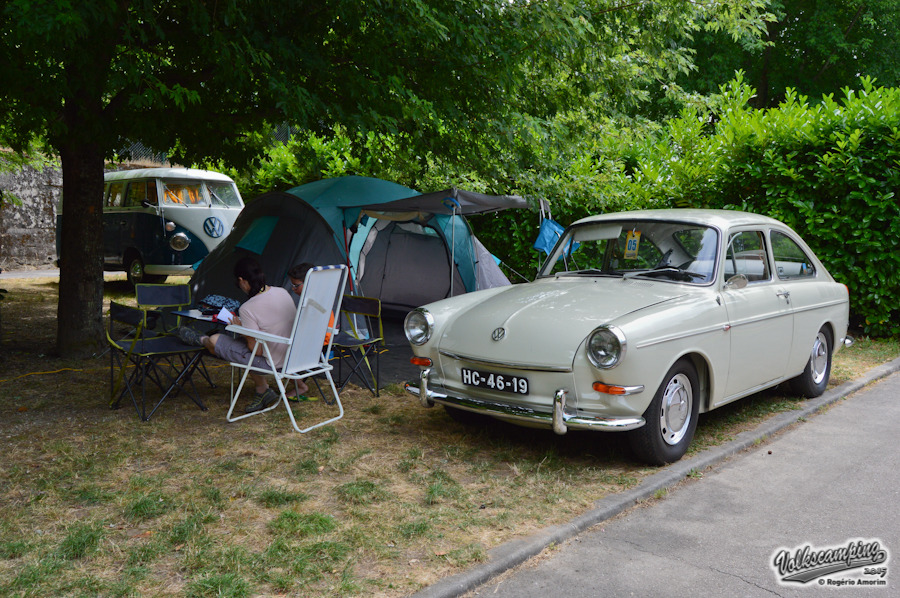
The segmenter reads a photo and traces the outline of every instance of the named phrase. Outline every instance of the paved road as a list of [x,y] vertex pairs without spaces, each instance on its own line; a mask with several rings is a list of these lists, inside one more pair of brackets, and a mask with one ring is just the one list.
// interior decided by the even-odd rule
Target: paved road
[[[761,597],[784,596],[817,596],[830,589],[828,596],[900,596],[900,405],[900,374],[896,373],[760,446],[734,458],[722,466],[676,488],[666,498],[635,509],[569,541],[535,565],[527,564],[500,582],[489,583],[469,595],[496,598],[634,596],[694,597],[698,596]],[[878,540],[889,553],[887,587],[824,587],[842,578],[883,580],[860,570],[839,573],[804,584],[780,585],[771,566],[776,549],[787,548],[790,555],[808,543],[814,550],[845,545],[852,539]]]
[[9,270],[5,268],[0,273],[0,279],[27,278],[33,278],[54,277],[58,278],[59,274],[59,269],[43,269],[21,270]]

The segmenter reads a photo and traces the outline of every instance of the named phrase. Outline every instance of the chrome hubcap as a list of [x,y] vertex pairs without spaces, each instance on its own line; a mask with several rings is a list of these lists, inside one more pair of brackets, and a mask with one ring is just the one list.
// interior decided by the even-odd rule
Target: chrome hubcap
[[815,384],[821,384],[825,377],[828,365],[828,351],[827,340],[823,332],[819,332],[812,348],[810,364],[811,368],[812,379]]
[[662,437],[667,444],[674,445],[680,442],[685,435],[689,426],[692,409],[693,395],[691,381],[686,375],[679,373],[671,379],[667,385],[663,394],[659,422]]
[[133,261],[130,266],[130,274],[132,279],[136,281],[140,281],[143,277],[143,269],[141,263],[137,261]]

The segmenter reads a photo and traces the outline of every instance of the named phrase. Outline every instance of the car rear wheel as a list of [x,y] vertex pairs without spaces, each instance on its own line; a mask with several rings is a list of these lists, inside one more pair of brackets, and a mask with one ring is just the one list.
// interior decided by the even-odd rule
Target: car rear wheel
[[832,363],[832,352],[833,342],[830,330],[824,326],[818,333],[813,343],[809,359],[802,374],[791,380],[792,389],[799,395],[811,398],[817,397],[824,393],[829,380]]
[[681,359],[672,366],[664,378],[652,401],[644,413],[645,425],[628,433],[632,450],[639,459],[653,465],[662,465],[676,461],[685,454],[695,432],[699,411],[699,386],[696,368],[689,359]]

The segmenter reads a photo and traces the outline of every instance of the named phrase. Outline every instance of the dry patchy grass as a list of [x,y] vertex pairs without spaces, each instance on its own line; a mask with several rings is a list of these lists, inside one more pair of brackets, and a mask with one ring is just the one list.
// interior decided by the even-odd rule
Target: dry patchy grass
[[[53,356],[57,288],[53,279],[3,281],[10,293],[2,308],[4,330],[0,362],[0,442],[7,457],[0,478],[0,574],[0,595],[208,596],[298,595],[339,596],[403,596],[486,558],[487,551],[504,542],[586,512],[599,497],[633,486],[651,471],[632,462],[620,435],[573,433],[560,437],[548,432],[495,424],[465,427],[438,409],[424,410],[394,385],[377,397],[352,387],[342,395],[347,415],[338,423],[302,436],[294,433],[282,409],[230,425],[225,421],[230,373],[222,365],[210,369],[219,387],[212,390],[198,378],[197,387],[209,408],[205,413],[184,397],[169,398],[150,422],[140,422],[130,404],[110,411],[108,356],[84,360],[62,360]],[[771,391],[701,419],[696,450],[714,444],[780,410],[796,408],[797,402]],[[837,382],[897,355],[899,347],[868,341],[878,348],[835,366]],[[294,407],[299,418],[323,417],[331,409],[320,401]],[[106,296],[121,300],[131,294],[123,280],[107,281]]]

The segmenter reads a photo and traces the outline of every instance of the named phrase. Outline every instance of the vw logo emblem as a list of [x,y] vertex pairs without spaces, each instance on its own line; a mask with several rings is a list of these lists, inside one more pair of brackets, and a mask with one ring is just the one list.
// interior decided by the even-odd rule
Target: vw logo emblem
[[224,232],[224,225],[220,219],[216,217],[209,217],[204,221],[203,228],[205,233],[212,238],[217,238],[222,236]]
[[505,336],[506,332],[503,327],[498,327],[493,331],[491,336],[494,341],[498,341],[502,340]]

